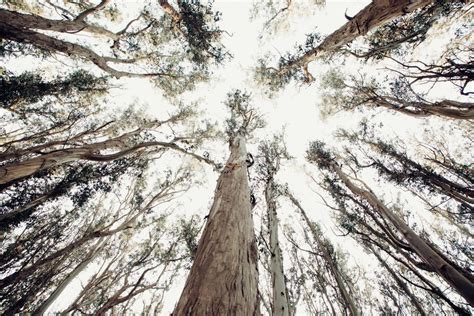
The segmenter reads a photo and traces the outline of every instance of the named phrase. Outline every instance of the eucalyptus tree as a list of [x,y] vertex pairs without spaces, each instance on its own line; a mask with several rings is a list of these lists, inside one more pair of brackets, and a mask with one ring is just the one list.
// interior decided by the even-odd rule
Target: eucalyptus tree
[[[97,4],[86,2],[65,2],[61,5],[54,1],[48,1],[42,6],[33,4],[18,8],[15,3],[6,2],[7,8],[0,9],[0,36],[4,41],[30,45],[51,54],[61,54],[91,62],[107,74],[116,78],[127,77],[149,77],[168,94],[174,95],[198,81],[206,78],[209,64],[222,62],[227,54],[220,41],[222,32],[216,24],[221,14],[212,11],[211,4],[202,4],[197,1],[178,1],[178,6],[174,7],[166,1],[155,1],[144,3],[137,15],[124,23],[116,23],[119,13],[131,10],[125,6],[116,7],[111,5],[109,0],[102,0]],[[109,47],[101,49],[94,48],[94,44],[101,40],[106,40]],[[52,15],[56,13],[61,19],[46,18],[37,12]],[[22,13],[8,8],[25,11],[32,7],[37,9],[32,12]],[[85,39],[82,35],[92,36],[85,42],[77,38]]]
[[[52,212],[30,227],[25,227],[22,232],[16,239],[11,236],[8,247],[2,254],[2,290],[1,295],[2,309],[5,314],[43,310],[59,295],[72,279],[71,275],[77,275],[98,256],[103,256],[115,250],[116,245],[121,245],[121,241],[133,240],[133,236],[144,233],[156,224],[165,220],[168,212],[155,213],[156,208],[174,199],[175,195],[189,188],[190,176],[185,170],[176,172],[163,172],[163,176],[153,188],[151,193],[146,193],[144,178],[138,175],[131,177],[128,185],[115,187],[114,193],[124,197],[115,202],[115,194],[103,194],[80,209],[75,208],[67,210],[62,206],[60,212]],[[122,264],[133,262],[134,255],[127,253],[126,248],[120,248],[119,253],[130,256]],[[150,262],[145,260],[132,266],[139,270],[138,266]],[[154,243],[143,244],[143,252],[147,252],[146,246]],[[165,231],[163,226],[156,225],[159,231]],[[138,294],[153,287],[149,287],[134,294]],[[126,273],[119,277],[127,277]],[[117,305],[111,303],[107,306]]]
[[390,181],[405,187],[412,187],[412,189],[419,192],[428,191],[435,192],[444,196],[457,202],[460,210],[459,217],[460,222],[473,220],[470,217],[474,209],[474,184],[471,171],[468,165],[460,163],[456,163],[448,169],[444,168],[438,171],[432,167],[416,161],[403,150],[388,142],[378,138],[372,138],[358,134],[353,134],[342,132],[338,134],[344,138],[349,138],[354,143],[358,143],[374,153],[376,155],[371,155],[368,151],[364,158],[364,163],[360,162],[355,158],[353,159],[356,165],[360,168],[364,168],[369,165]]
[[226,121],[226,133],[229,143],[230,155],[219,176],[212,205],[201,237],[196,252],[195,258],[180,298],[172,315],[197,314],[224,314],[259,315],[258,282],[257,262],[258,256],[251,212],[250,193],[248,181],[246,140],[254,130],[263,126],[263,121],[250,104],[250,95],[239,90],[229,93],[226,102],[232,116]]
[[416,92],[411,86],[409,79],[410,75],[403,74],[394,78],[387,78],[389,84],[382,84],[378,78],[367,78],[363,75],[359,76],[345,76],[336,70],[330,70],[322,79],[321,86],[323,93],[321,104],[321,113],[324,115],[330,115],[342,110],[349,111],[365,107],[372,108],[382,108],[418,118],[424,118],[432,116],[437,116],[445,119],[468,120],[474,120],[474,103],[467,101],[459,101],[448,99],[444,99],[435,101],[431,101],[421,94]]
[[[324,237],[318,224],[311,220],[298,200],[289,190],[287,186],[283,192],[302,216],[304,230],[308,231],[305,241],[312,248],[311,257],[314,257],[314,263],[312,268],[319,284],[320,288],[326,299],[325,303],[329,305],[332,314],[345,313],[349,312],[350,315],[360,315],[361,307],[354,296],[354,283],[346,273],[342,269],[343,264],[341,256],[339,256],[330,240]],[[336,292],[335,299],[328,295],[332,288]],[[294,241],[296,253],[301,247]]]
[[348,175],[343,171],[339,161],[334,155],[325,149],[323,143],[315,142],[310,145],[307,158],[310,162],[314,162],[320,168],[327,171],[333,177],[328,180],[331,192],[337,195],[342,205],[344,204],[344,199],[348,199],[362,209],[362,214],[357,216],[366,216],[372,219],[382,230],[381,234],[366,224],[367,229],[376,235],[380,235],[390,242],[397,248],[402,249],[421,261],[417,266],[427,271],[435,273],[443,279],[461,296],[471,305],[474,299],[472,295],[474,286],[472,273],[467,269],[462,268],[454,261],[441,252],[433,243],[415,232],[397,212],[388,208],[360,178],[354,178]]
[[404,56],[414,48],[427,39],[429,30],[436,28],[436,22],[446,23],[446,20],[453,20],[458,19],[457,13],[462,12],[463,7],[469,1],[460,0],[458,1],[434,1],[430,4],[422,8],[411,13],[404,14],[381,26],[376,28],[373,32],[369,32],[364,38],[364,45],[349,45],[348,49],[341,48],[342,52],[347,52],[356,57],[366,59],[382,59],[388,56]]
[[[380,279],[384,281],[379,281],[380,287],[384,293],[384,299],[388,300],[388,299],[392,300],[397,309],[398,312],[412,313],[415,312],[406,307],[411,305],[415,308],[416,312],[420,315],[428,315],[421,303],[420,300],[412,291],[407,285],[407,282],[400,277],[398,273],[388,264],[386,259],[382,258],[379,252],[369,245],[367,246],[371,253],[373,253],[382,267],[388,272],[389,276],[388,278],[383,277],[382,273]],[[405,304],[401,298],[400,300],[400,295],[394,294],[398,292],[408,297],[410,304]],[[395,284],[392,286],[387,280],[393,280]],[[385,304],[385,308],[389,308],[390,304]],[[391,310],[385,312],[393,313],[397,312]]]
[[288,153],[284,142],[283,135],[278,135],[273,137],[270,141],[264,141],[260,143],[258,148],[257,169],[256,171],[258,180],[262,185],[266,204],[266,220],[268,235],[268,245],[269,259],[269,271],[271,275],[271,282],[272,290],[271,305],[272,315],[290,315],[294,314],[295,309],[290,302],[284,270],[282,250],[279,240],[279,221],[277,211],[278,207],[277,200],[282,194],[280,185],[276,182],[275,178],[281,166],[282,162],[291,158]]
[[[190,259],[190,253],[183,238],[186,234],[180,230],[190,228],[195,229],[198,224],[192,217],[189,221],[183,218],[180,225],[170,225],[168,217],[166,213],[148,222],[145,227],[139,229],[148,236],[144,238],[141,233],[135,232],[134,236],[122,238],[117,241],[118,247],[111,244],[108,256],[102,258],[98,269],[88,279],[77,296],[68,307],[63,310],[61,314],[73,314],[86,312],[91,314],[118,313],[133,313],[140,299],[147,301],[152,308],[154,313],[160,313],[163,306],[163,295],[172,285],[176,277],[181,271],[186,261]],[[153,300],[148,299],[153,296]]]
[[[3,152],[0,156],[1,184],[1,193],[4,197],[0,218],[2,230],[26,219],[45,202],[53,200],[70,193],[73,202],[80,206],[96,191],[106,191],[122,172],[146,165],[146,161],[154,155],[161,155],[170,150],[184,154],[215,166],[213,161],[194,152],[205,139],[213,136],[213,126],[207,125],[187,128],[183,126],[189,124],[195,113],[191,108],[181,106],[174,114],[162,121],[145,118],[140,113],[130,109],[114,118],[96,118],[96,116],[68,115],[65,122],[56,127],[35,131],[30,135],[15,138],[2,144]],[[163,141],[156,140],[157,132],[167,126],[174,126],[173,134],[160,137],[168,137]]]
[[308,69],[308,65],[313,61],[321,57],[338,51],[343,46],[396,18],[424,7],[434,2],[433,0],[401,1],[390,1],[374,0],[368,5],[353,17],[350,17],[346,23],[337,30],[322,39],[321,35],[317,33],[313,33],[307,36],[306,44],[301,45],[297,45],[295,51],[286,54],[280,58],[277,65],[273,67],[267,65],[268,61],[260,60],[257,66],[255,78],[260,82],[271,87],[272,90],[277,90],[293,79],[305,82],[312,82],[314,79]]

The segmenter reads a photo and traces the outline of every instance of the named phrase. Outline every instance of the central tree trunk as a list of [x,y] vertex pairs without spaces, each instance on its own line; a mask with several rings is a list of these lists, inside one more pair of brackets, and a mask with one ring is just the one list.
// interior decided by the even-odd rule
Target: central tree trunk
[[173,315],[260,315],[257,291],[258,280],[257,265],[257,250],[251,213],[250,196],[246,163],[247,152],[244,135],[238,135],[230,141],[230,156],[218,180],[213,203],[204,231],[199,243],[194,262],[182,293]]

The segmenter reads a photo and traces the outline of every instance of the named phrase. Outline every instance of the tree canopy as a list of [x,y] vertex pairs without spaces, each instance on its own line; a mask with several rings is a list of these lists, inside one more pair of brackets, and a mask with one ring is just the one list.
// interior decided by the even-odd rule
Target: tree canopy
[[474,191],[474,137],[472,2],[462,0],[367,0],[357,2],[274,0],[248,2],[163,0],[130,1],[108,0],[0,0],[0,313],[43,315],[282,315],[471,315],[474,311],[473,231]]

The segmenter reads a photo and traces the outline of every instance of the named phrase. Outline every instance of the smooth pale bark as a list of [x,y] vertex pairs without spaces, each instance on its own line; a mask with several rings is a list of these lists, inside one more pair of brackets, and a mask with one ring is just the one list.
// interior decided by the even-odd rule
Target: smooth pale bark
[[351,294],[347,291],[345,282],[344,281],[337,265],[332,258],[331,255],[321,239],[315,227],[313,222],[309,219],[305,211],[297,199],[289,192],[286,192],[287,195],[291,201],[298,209],[302,215],[312,235],[317,247],[321,251],[323,258],[327,265],[328,269],[336,281],[338,289],[345,303],[347,308],[353,316],[359,316],[360,314],[357,308],[353,298]]
[[272,284],[272,297],[273,301],[272,308],[273,315],[282,316],[288,316],[290,312],[290,307],[288,298],[284,272],[283,269],[283,263],[282,252],[278,242],[279,230],[278,228],[279,222],[277,215],[275,186],[272,178],[270,178],[265,187],[265,196],[267,207],[268,225],[270,238],[269,245],[271,254],[270,263],[270,268]]
[[74,269],[56,288],[49,296],[33,313],[33,315],[44,315],[51,306],[61,295],[67,287],[78,275],[84,271],[87,266],[97,257],[100,252],[101,246],[104,244],[100,240],[97,245],[93,247],[86,256],[86,258],[78,265]]
[[230,156],[218,180],[213,203],[208,219],[198,246],[194,262],[188,277],[183,292],[172,315],[260,315],[258,295],[257,249],[252,220],[247,170],[245,161],[247,154],[244,135],[238,135],[230,141]]
[[447,261],[427,243],[421,238],[397,215],[389,209],[370,191],[361,188],[355,185],[350,179],[340,168],[336,163],[332,161],[329,166],[338,176],[350,191],[364,199],[388,221],[403,235],[406,241],[410,246],[427,264],[431,265],[435,272],[454,288],[458,294],[465,298],[469,304],[474,305],[474,287],[472,275],[468,278]]
[[373,29],[389,22],[395,18],[414,11],[427,5],[433,2],[433,0],[374,0],[340,28],[326,37],[321,44],[316,47],[283,68],[278,72],[281,74],[285,73],[289,70],[296,67],[305,67],[323,53],[334,51],[342,46],[351,42],[358,37],[366,34]]
[[397,274],[380,256],[377,252],[370,247],[371,248],[369,248],[376,257],[381,264],[389,273],[395,281],[399,287],[403,290],[419,313],[419,314],[423,316],[427,315],[416,297],[410,290],[405,283],[399,278]]

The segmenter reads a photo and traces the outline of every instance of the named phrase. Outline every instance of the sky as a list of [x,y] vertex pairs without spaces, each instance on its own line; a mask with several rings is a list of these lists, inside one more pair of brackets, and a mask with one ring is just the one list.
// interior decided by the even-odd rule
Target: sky
[[[199,107],[203,112],[203,117],[212,121],[222,121],[228,114],[223,103],[228,92],[236,88],[250,92],[253,97],[253,102],[267,121],[267,127],[257,133],[255,139],[249,140],[248,152],[256,152],[258,140],[268,138],[284,129],[286,142],[289,153],[296,158],[285,164],[278,176],[280,182],[289,184],[290,189],[301,202],[311,218],[321,224],[324,233],[334,243],[351,249],[353,264],[369,266],[373,263],[351,239],[336,236],[335,223],[332,213],[314,191],[321,191],[311,178],[319,175],[315,168],[305,163],[304,157],[310,141],[323,140],[333,145],[336,140],[331,135],[339,128],[356,128],[361,119],[367,115],[359,112],[339,114],[326,119],[321,118],[319,112],[320,92],[318,88],[318,76],[329,70],[328,66],[317,62],[312,63],[309,69],[316,78],[316,82],[308,86],[292,84],[271,99],[267,98],[259,87],[252,81],[253,70],[258,59],[267,53],[277,55],[292,49],[295,44],[303,42],[306,35],[316,29],[323,35],[331,33],[346,22],[344,11],[352,16],[371,1],[361,1],[327,0],[325,8],[319,8],[313,5],[311,1],[294,1],[311,10],[296,10],[290,13],[287,28],[268,40],[264,41],[257,39],[262,27],[262,20],[249,21],[253,1],[240,1],[216,0],[213,9],[222,12],[221,28],[232,35],[224,35],[224,44],[234,58],[216,70],[210,81],[199,85],[195,90],[184,94],[181,98],[184,102],[199,101]],[[123,107],[133,104],[144,106],[148,114],[160,117],[170,111],[173,107],[147,79],[124,79],[117,82],[121,87],[110,92],[110,107]],[[208,167],[200,167],[204,181],[203,185],[192,189],[180,202],[182,206],[177,212],[191,210],[204,216],[209,210],[216,179],[218,175]],[[418,137],[416,131],[427,126],[426,122],[382,111],[371,111],[370,115],[373,122],[383,122],[382,132],[387,135],[398,135],[408,139]],[[178,300],[184,280],[182,277],[166,295],[163,315],[169,314]],[[60,310],[67,305],[80,285],[79,279],[54,306],[51,311]],[[287,203],[282,201],[280,216],[282,224],[294,224],[294,209]],[[226,159],[228,152],[225,146],[214,146],[202,149],[211,152],[211,158]],[[340,71],[349,72],[359,70],[359,63],[348,63],[337,65]],[[48,66],[53,68],[74,67],[75,63],[70,60]],[[364,67],[365,71],[377,72],[381,70],[381,65]],[[29,64],[23,60],[17,67],[17,71],[30,68]],[[140,6],[140,1],[129,1],[131,7]],[[94,70],[94,65],[87,65],[86,69]],[[297,315],[305,315],[300,308]],[[432,124],[442,124],[435,119]]]

